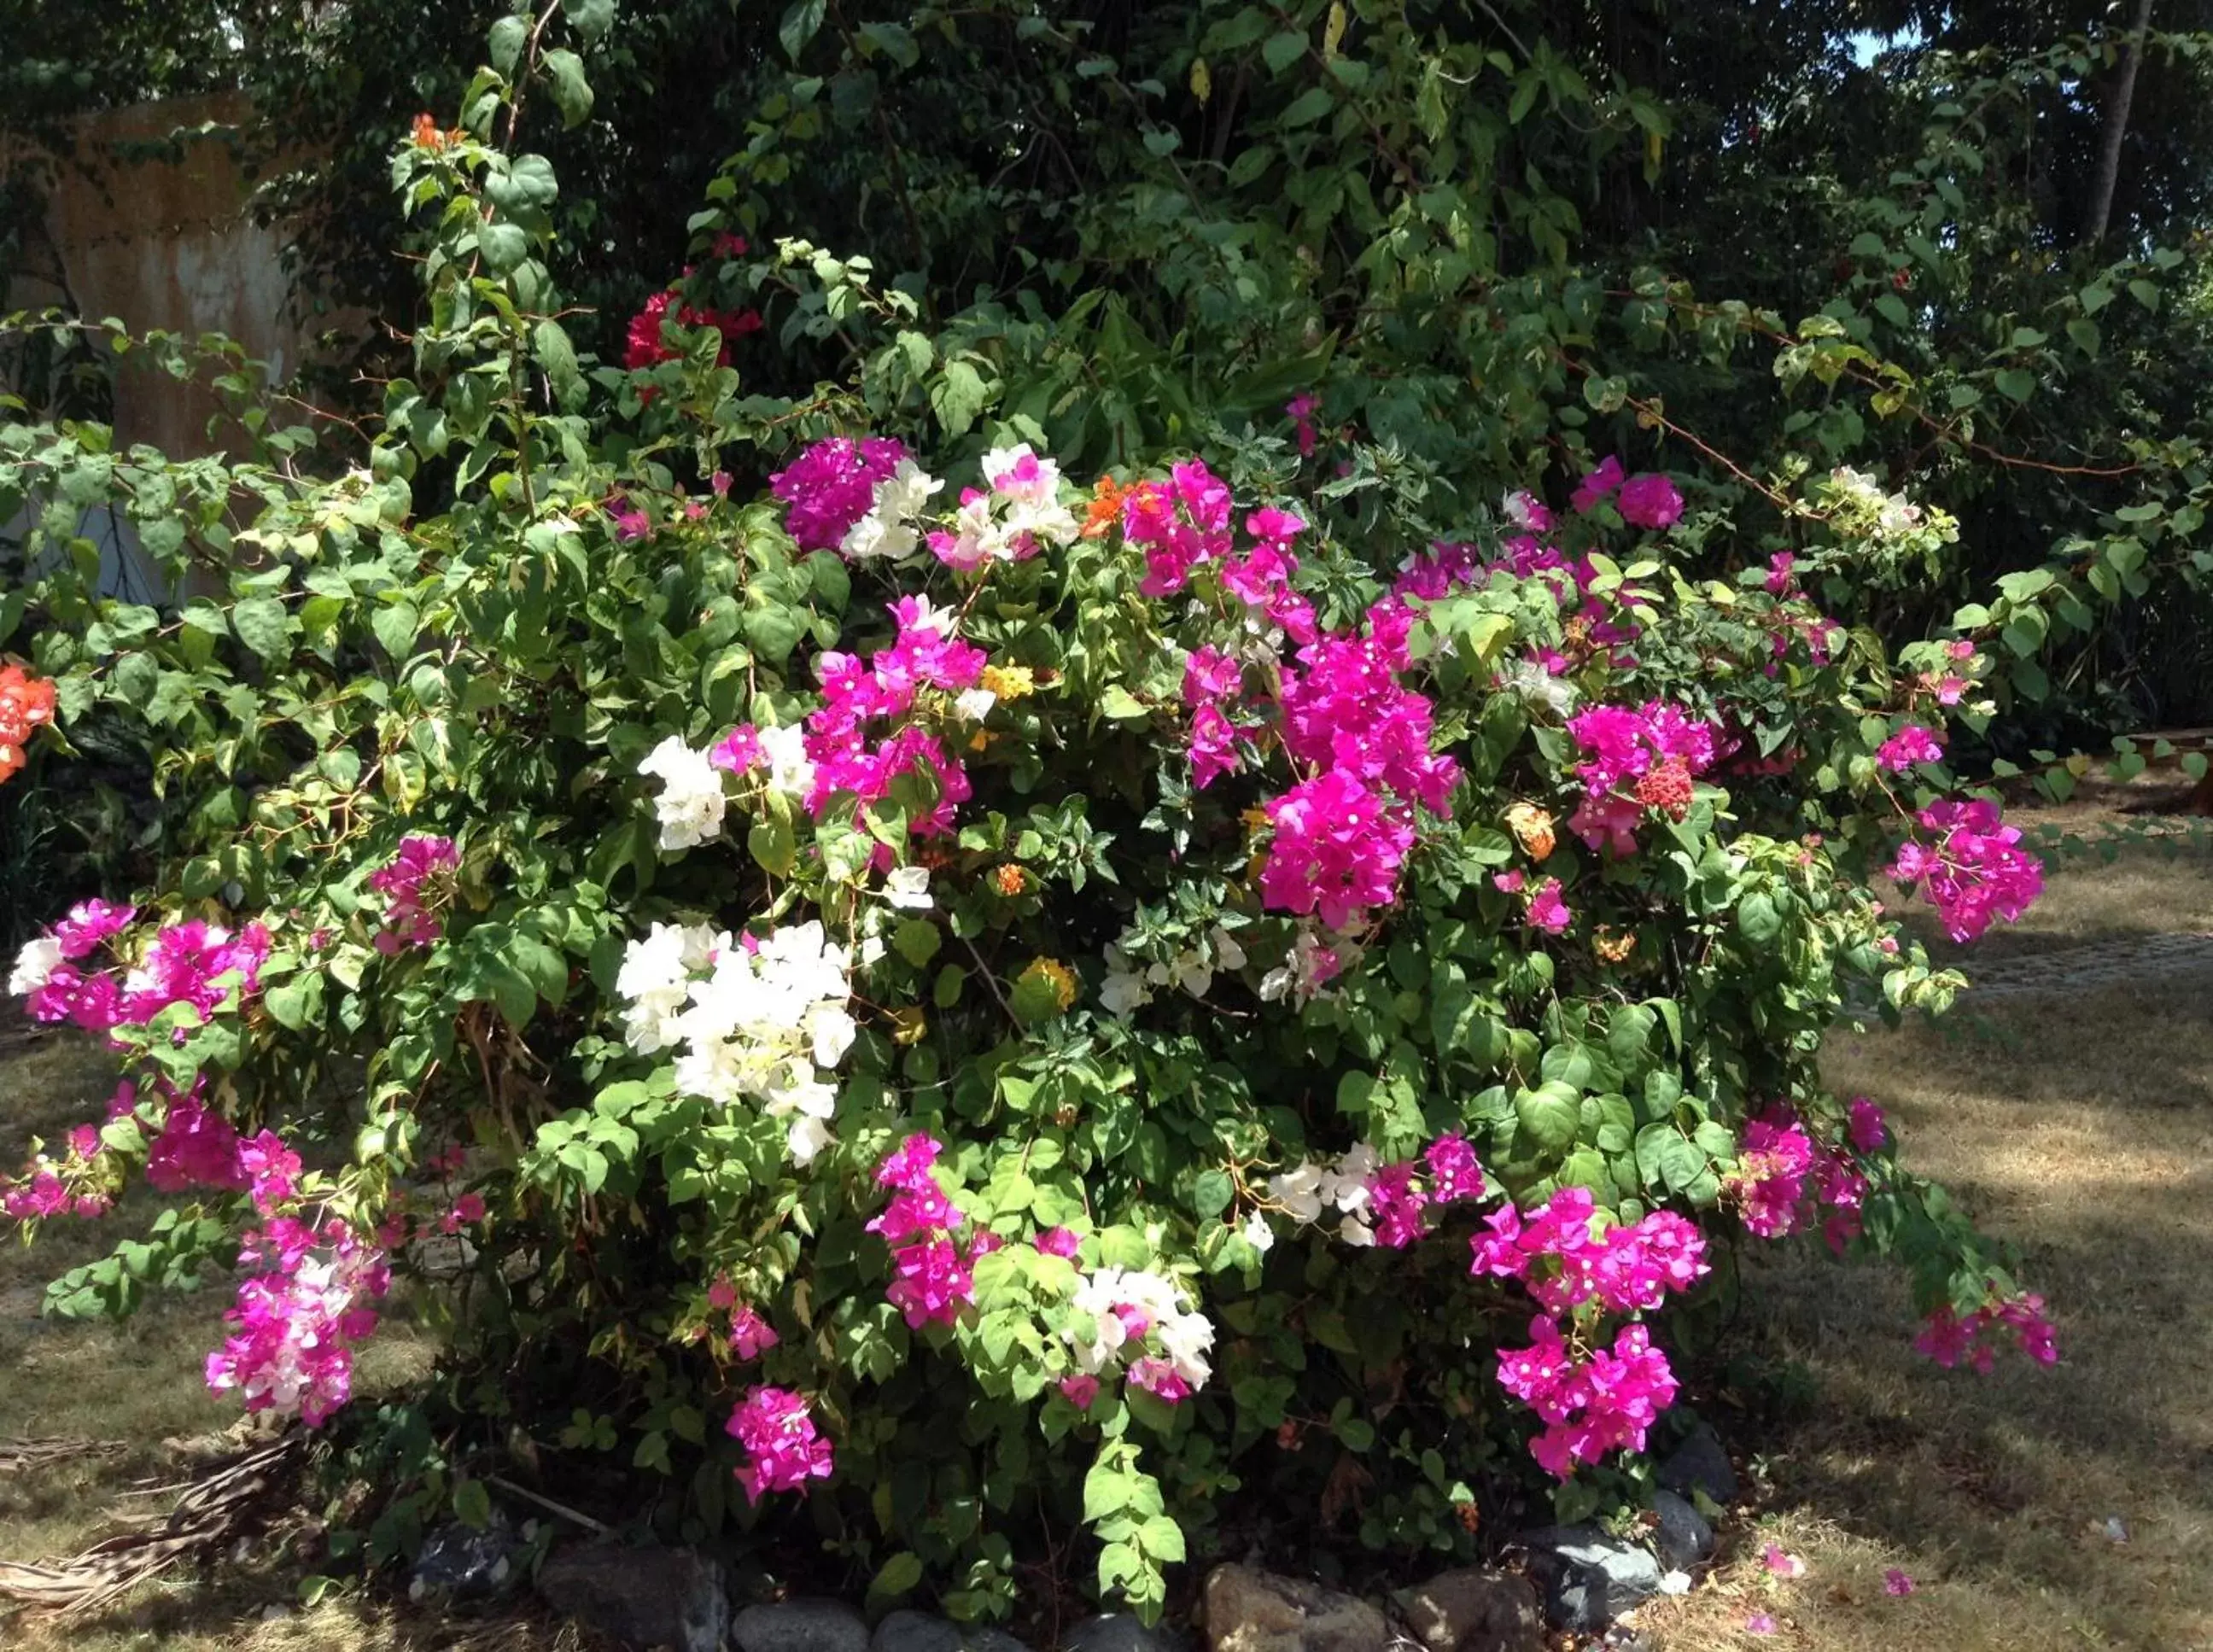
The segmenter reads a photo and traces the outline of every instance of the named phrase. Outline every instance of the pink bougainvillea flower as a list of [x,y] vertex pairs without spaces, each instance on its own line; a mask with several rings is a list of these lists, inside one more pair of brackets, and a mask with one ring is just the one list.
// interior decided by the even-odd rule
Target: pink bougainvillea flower
[[726,1423],[726,1431],[743,1445],[750,1460],[735,1472],[750,1502],[757,1504],[770,1491],[802,1489],[809,1478],[828,1478],[834,1470],[832,1443],[820,1436],[803,1396],[789,1390],[759,1385],[750,1390]]
[[1762,1557],[1763,1564],[1769,1573],[1783,1578],[1795,1578],[1803,1576],[1806,1570],[1805,1564],[1800,1557],[1787,1552],[1771,1543],[1765,1545]]
[[1888,1143],[1889,1133],[1883,1109],[1867,1096],[1853,1097],[1850,1103],[1850,1132],[1854,1146],[1863,1153],[1877,1152]]
[[1532,895],[1527,915],[1527,922],[1529,926],[1548,935],[1558,936],[1567,930],[1572,920],[1572,913],[1562,897],[1562,886],[1558,879],[1547,879]]
[[1777,1621],[1771,1614],[1765,1612],[1757,1612],[1749,1616],[1746,1621],[1745,1627],[1747,1633],[1757,1636],[1769,1636],[1777,1633]]
[[1685,504],[1680,494],[1668,477],[1656,473],[1639,473],[1621,485],[1617,504],[1625,521],[1635,526],[1656,530],[1664,529],[1680,519]]
[[1893,1567],[1885,1572],[1885,1592],[1893,1596],[1902,1597],[1914,1594],[1917,1586],[1913,1579],[1901,1569]]
[[1571,495],[1570,506],[1577,514],[1586,514],[1615,492],[1624,480],[1624,469],[1619,459],[1610,455],[1584,478]]
[[1879,765],[1892,773],[1904,773],[1917,764],[1938,762],[1942,758],[1943,747],[1941,738],[1932,731],[1918,724],[1908,723],[1879,746],[1875,757]]

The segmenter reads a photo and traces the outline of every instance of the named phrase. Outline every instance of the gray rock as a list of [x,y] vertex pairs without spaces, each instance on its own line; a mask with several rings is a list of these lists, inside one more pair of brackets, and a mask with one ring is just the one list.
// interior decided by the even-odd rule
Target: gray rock
[[1594,1526],[1542,1529],[1526,1536],[1531,1570],[1543,1589],[1547,1614],[1557,1628],[1582,1633],[1600,1633],[1613,1619],[1659,1593],[1663,1570],[1652,1552],[1609,1537]]
[[1363,1600],[1308,1582],[1236,1564],[1222,1564],[1208,1576],[1204,1590],[1205,1629],[1212,1652],[1383,1652],[1394,1637],[1383,1614]]
[[1543,1621],[1535,1590],[1527,1579],[1514,1574],[1472,1567],[1447,1571],[1398,1595],[1408,1625],[1430,1652],[1541,1652]]
[[1690,1502],[1671,1491],[1662,1490],[1655,1495],[1653,1508],[1657,1521],[1655,1540],[1661,1558],[1671,1568],[1687,1571],[1708,1559],[1713,1552],[1716,1540],[1712,1527]]
[[1061,1652],[1187,1652],[1187,1638],[1164,1625],[1148,1627],[1131,1612],[1094,1614],[1073,1625],[1061,1643]]
[[555,1611],[638,1648],[670,1647],[677,1652],[721,1652],[728,1618],[728,1603],[719,1568],[692,1550],[628,1546],[612,1542],[597,1542],[554,1552],[539,1570],[538,1591]]
[[892,1612],[880,1622],[869,1643],[869,1652],[963,1652],[962,1630],[948,1621],[917,1611],[902,1609]]
[[871,1636],[860,1612],[841,1601],[803,1599],[747,1606],[735,1613],[730,1624],[729,1638],[739,1652],[869,1652]]
[[1657,1477],[1661,1486],[1688,1499],[1693,1490],[1702,1491],[1716,1503],[1726,1505],[1738,1497],[1740,1488],[1737,1475],[1716,1434],[1703,1423],[1659,1466]]
[[526,1545],[503,1513],[496,1509],[486,1527],[479,1531],[455,1521],[436,1528],[424,1540],[411,1570],[409,1595],[415,1601],[463,1602],[492,1598],[508,1591],[521,1576]]
[[902,1609],[888,1613],[878,1625],[869,1644],[869,1652],[1032,1652],[1026,1644],[1002,1630],[984,1626],[962,1626],[919,1611]]

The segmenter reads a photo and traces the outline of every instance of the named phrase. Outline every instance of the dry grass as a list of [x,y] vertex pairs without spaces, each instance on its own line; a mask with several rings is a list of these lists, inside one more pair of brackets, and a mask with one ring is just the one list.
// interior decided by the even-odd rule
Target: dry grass
[[[1825,1064],[1836,1088],[1874,1094],[1893,1111],[1908,1164],[1947,1183],[1990,1230],[2016,1243],[2061,1328],[2063,1364],[2048,1372],[2015,1360],[1988,1377],[1937,1370],[1911,1353],[1906,1295],[1897,1280],[1873,1269],[1840,1273],[1822,1254],[1771,1253],[1754,1278],[1766,1352],[1804,1365],[1819,1392],[1810,1415],[1777,1428],[1745,1427],[1742,1442],[1765,1450],[1766,1484],[1754,1528],[1741,1531],[1711,1584],[1643,1614],[1668,1652],[1779,1646],[1818,1652],[2213,1647],[2213,1020],[2202,974],[2152,985],[1965,1003],[1953,1027],[1839,1036]],[[2111,865],[2066,869],[2028,921],[2003,939],[2012,954],[2185,929],[2213,930],[2213,882],[2203,853],[2133,850]],[[1768,1578],[1759,1556],[1770,1539],[1801,1556],[1808,1575],[1787,1584]],[[1910,1598],[1887,1595],[1882,1576],[1896,1565],[1917,1582]],[[1777,1618],[1777,1633],[1754,1637],[1745,1625],[1759,1611]]]

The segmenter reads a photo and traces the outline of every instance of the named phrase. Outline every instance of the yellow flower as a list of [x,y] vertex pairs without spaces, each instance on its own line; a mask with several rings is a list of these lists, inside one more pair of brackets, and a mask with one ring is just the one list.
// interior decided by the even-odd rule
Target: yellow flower
[[1064,964],[1055,960],[1041,957],[1033,960],[1024,972],[1050,983],[1060,1009],[1064,1011],[1073,1005],[1077,995],[1077,984],[1072,972]]
[[1027,668],[991,665],[985,667],[981,677],[981,686],[996,696],[1002,702],[1010,703],[1034,692],[1036,685],[1033,673]]
[[1507,824],[1523,849],[1535,862],[1543,863],[1555,848],[1554,820],[1549,812],[1533,803],[1524,802],[1513,804],[1505,814]]

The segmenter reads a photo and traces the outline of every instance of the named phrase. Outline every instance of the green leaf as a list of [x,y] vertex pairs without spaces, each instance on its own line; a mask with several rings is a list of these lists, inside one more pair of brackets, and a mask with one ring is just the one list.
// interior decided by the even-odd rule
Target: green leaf
[[1280,124],[1286,128],[1295,128],[1312,124],[1329,113],[1334,105],[1334,96],[1329,87],[1318,85],[1310,88],[1287,107],[1280,119]]
[[478,243],[486,269],[497,276],[507,275],[521,265],[528,255],[529,245],[527,233],[516,223],[501,221],[485,223],[478,232]]
[[775,876],[789,875],[796,860],[796,842],[790,823],[772,816],[756,820],[748,830],[747,842],[751,858],[765,871]]
[[275,661],[289,654],[295,622],[280,600],[272,597],[250,597],[239,601],[231,611],[231,623],[241,641],[264,660]]
[[528,19],[520,15],[509,15],[500,18],[491,26],[487,40],[488,58],[491,65],[500,75],[510,77],[514,76],[529,35],[530,25]]
[[1100,705],[1101,714],[1109,719],[1119,721],[1143,720],[1151,715],[1151,710],[1119,683],[1107,685],[1101,696]]
[[779,666],[788,660],[806,630],[806,611],[780,603],[746,609],[741,625],[747,643],[755,653],[769,662]]
[[514,158],[504,172],[488,174],[485,183],[485,196],[503,212],[513,212],[548,205],[558,197],[558,180],[550,162],[541,155],[527,154]]
[[580,39],[587,45],[596,44],[610,32],[615,20],[615,0],[563,0],[564,14]]
[[558,49],[546,52],[541,61],[557,107],[561,113],[564,129],[572,129],[586,120],[594,100],[580,58],[572,51]]
[[826,11],[826,0],[795,0],[786,10],[778,27],[778,38],[789,58],[796,63],[807,45],[821,27]]
[[930,399],[932,409],[948,437],[959,437],[971,427],[987,400],[985,385],[975,369],[965,361],[948,362],[943,372],[930,387]]
[[371,615],[371,628],[378,641],[395,664],[406,660],[412,652],[420,618],[414,605],[403,600],[381,607]]
[[1271,74],[1279,74],[1306,53],[1309,37],[1302,30],[1287,30],[1275,34],[1263,45],[1262,52],[1263,60]]
[[1764,892],[1754,890],[1747,893],[1737,903],[1736,923],[1740,933],[1755,948],[1765,948],[1772,945],[1779,936],[1782,929],[1781,918],[1772,899]]
[[476,1478],[466,1478],[457,1482],[451,1499],[455,1516],[463,1523],[474,1530],[482,1531],[489,1526],[491,1516],[491,1505],[485,1482]]
[[540,320],[533,328],[532,342],[533,354],[545,372],[557,400],[565,408],[579,404],[587,388],[573,344],[559,323],[549,318]]
[[2036,382],[2034,375],[2022,369],[2009,368],[1998,370],[1994,375],[1994,381],[2000,392],[2016,403],[2025,403],[2034,392]]
[[1671,1125],[1662,1123],[1649,1125],[1637,1136],[1636,1159],[1639,1173],[1648,1190],[1665,1189],[1679,1195],[1692,1186],[1709,1167],[1706,1155]]
[[871,1600],[892,1600],[908,1594],[921,1581],[924,1574],[923,1563],[916,1554],[908,1551],[901,1551],[891,1556],[878,1570],[868,1586],[867,1594]]
[[320,1017],[324,991],[323,977],[318,972],[308,972],[295,976],[265,991],[264,1003],[272,1018],[288,1030],[298,1033]]
[[918,917],[910,917],[901,921],[891,937],[893,949],[910,963],[918,968],[927,965],[936,954],[942,946],[942,932],[935,923]]
[[1192,1204],[1194,1213],[1203,1219],[1216,1217],[1229,1208],[1235,1195],[1234,1182],[1226,1171],[1216,1168],[1202,1173],[1194,1185]]
[[1575,1141],[1580,1123],[1581,1113],[1578,1096],[1569,1086],[1550,1082],[1534,1089],[1524,1089],[1515,1098],[1515,1107],[1520,1135],[1543,1152],[1561,1153]]

